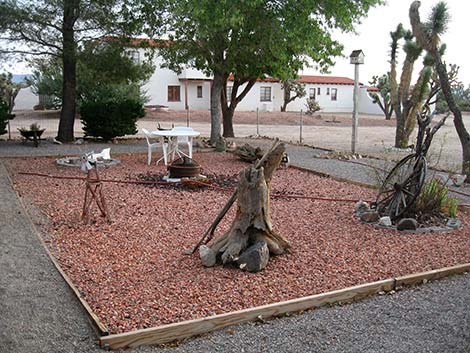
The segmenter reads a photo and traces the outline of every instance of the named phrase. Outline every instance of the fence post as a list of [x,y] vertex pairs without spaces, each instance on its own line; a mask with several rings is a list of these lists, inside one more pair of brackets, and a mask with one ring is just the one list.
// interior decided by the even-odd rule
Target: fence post
[[300,139],[300,144],[302,144],[303,140],[303,111],[301,108],[300,115],[300,136],[299,141]]
[[257,136],[259,136],[259,108],[257,108],[256,112],[257,126],[257,130],[256,130],[257,132]]

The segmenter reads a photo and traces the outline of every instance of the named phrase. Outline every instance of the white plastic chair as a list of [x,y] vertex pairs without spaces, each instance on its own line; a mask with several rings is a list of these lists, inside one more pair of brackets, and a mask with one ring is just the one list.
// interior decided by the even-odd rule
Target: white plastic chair
[[148,129],[142,128],[142,130],[145,136],[148,146],[148,165],[152,164],[151,163],[152,155],[152,148],[153,148],[157,149],[160,145],[162,147],[163,155],[163,157],[156,161],[157,166],[158,164],[163,158],[165,165],[167,165],[167,150],[168,144],[164,142],[163,141],[162,143],[163,139],[157,142],[151,142],[151,138],[152,139],[156,138],[147,130]]
[[[188,156],[186,157],[192,158],[192,137],[184,136],[177,136],[176,141],[173,140],[173,144],[171,148],[172,154],[172,158],[173,160],[176,153],[180,158],[182,154],[183,155]],[[172,131],[173,131],[179,132],[177,131],[183,132],[187,131],[192,132],[194,131],[191,127],[177,126],[172,129]],[[188,154],[182,152],[179,148],[179,146],[183,146],[188,148]]]

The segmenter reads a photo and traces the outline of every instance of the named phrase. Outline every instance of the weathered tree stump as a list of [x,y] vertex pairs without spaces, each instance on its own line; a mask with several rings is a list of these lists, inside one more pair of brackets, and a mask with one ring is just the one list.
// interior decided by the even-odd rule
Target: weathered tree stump
[[[270,205],[269,201],[270,189],[270,182],[275,171],[279,166],[285,151],[285,145],[279,144],[268,152],[267,156],[263,157],[264,161],[259,165],[251,166],[240,172],[240,181],[236,192],[237,210],[235,218],[228,232],[213,241],[212,245],[203,248],[204,256],[215,256],[217,264],[235,263],[241,268],[254,272],[260,270],[266,266],[266,255],[261,253],[254,257],[250,257],[250,265],[247,267],[247,260],[242,260],[247,256],[242,256],[246,249],[257,243],[265,242],[271,255],[280,255],[290,248],[287,240],[273,230],[270,214]],[[202,261],[206,265],[212,265],[213,261],[207,262]],[[257,257],[261,263],[253,264]]]

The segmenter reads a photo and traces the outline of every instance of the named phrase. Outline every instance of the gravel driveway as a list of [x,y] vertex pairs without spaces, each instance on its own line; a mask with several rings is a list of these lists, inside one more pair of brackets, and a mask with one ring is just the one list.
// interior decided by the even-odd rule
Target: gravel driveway
[[[285,318],[271,320],[264,324],[252,323],[232,327],[196,338],[186,340],[175,347],[145,347],[127,352],[324,352],[470,352],[470,273],[445,279],[390,295],[376,296],[354,304],[324,308]],[[4,165],[0,163],[0,353],[44,352],[100,352],[95,343],[95,336],[80,305],[48,258],[11,186]],[[311,154],[310,149],[299,153]]]

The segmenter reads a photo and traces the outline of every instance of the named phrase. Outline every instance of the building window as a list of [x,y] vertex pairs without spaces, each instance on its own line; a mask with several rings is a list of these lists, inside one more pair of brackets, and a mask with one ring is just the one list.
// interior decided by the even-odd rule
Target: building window
[[132,50],[127,52],[128,57],[131,59],[134,64],[139,65],[140,63],[140,55],[139,51],[135,50]]
[[230,86],[227,86],[226,89],[226,98],[229,103],[231,101],[232,89],[234,87]]
[[168,101],[171,102],[179,102],[180,100],[180,86],[168,86]]
[[336,101],[337,99],[337,90],[336,88],[332,88],[331,91],[331,99],[332,101]]
[[317,95],[321,95],[321,89],[319,86],[317,89]]
[[197,98],[203,98],[203,87],[199,85],[198,87],[197,85]]
[[330,88],[327,88],[326,93],[326,95],[330,95]]
[[260,87],[260,101],[263,102],[267,102],[271,101],[271,87]]
[[309,99],[314,100],[315,100],[316,94],[316,89],[314,88],[310,88],[309,91]]

